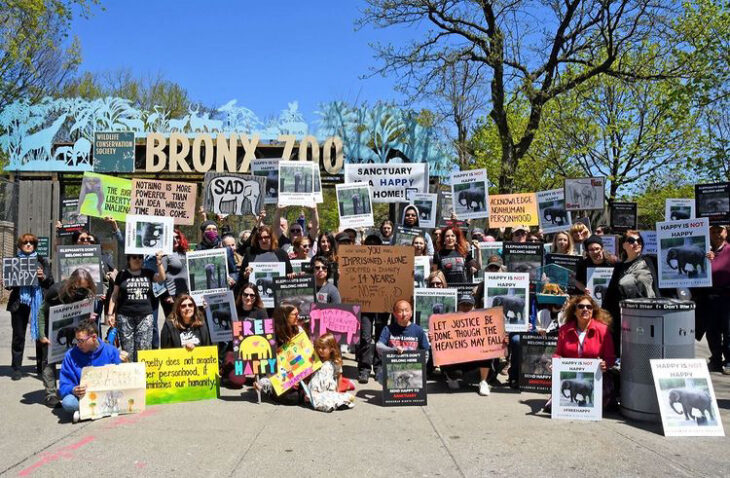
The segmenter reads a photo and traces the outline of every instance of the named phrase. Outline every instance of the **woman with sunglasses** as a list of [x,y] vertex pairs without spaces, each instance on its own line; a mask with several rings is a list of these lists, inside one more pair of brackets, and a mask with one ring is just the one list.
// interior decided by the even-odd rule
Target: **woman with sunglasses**
[[309,237],[305,236],[299,236],[294,239],[292,243],[293,249],[289,256],[290,260],[305,260],[311,258],[311,241]]
[[211,341],[209,333],[203,313],[196,305],[192,297],[185,292],[177,296],[173,306],[173,311],[167,318],[164,324],[161,332],[160,343],[162,349],[171,348],[179,348],[184,347],[188,350],[192,350],[197,346],[202,346],[211,345]]
[[128,353],[132,361],[137,362],[137,350],[146,350],[152,348],[153,332],[153,306],[156,302],[153,291],[153,282],[162,283],[166,278],[162,252],[158,250],[156,257],[157,273],[143,267],[144,256],[140,254],[127,255],[127,268],[121,271],[116,278],[107,316],[109,325],[118,327],[118,334],[122,349]]
[[278,247],[278,242],[271,227],[264,225],[257,228],[253,234],[251,244],[242,261],[241,268],[235,288],[236,291],[240,291],[243,286],[249,283],[249,278],[252,271],[251,263],[258,262],[266,262],[268,263],[281,262],[285,264],[285,272],[287,275],[292,274],[293,271],[288,254]]
[[446,288],[448,287],[446,279],[443,273],[439,270],[433,272],[427,277],[426,283],[428,288]]
[[[402,226],[408,228],[419,228],[419,212],[418,208],[414,205],[409,205],[404,209],[403,216]],[[426,254],[432,257],[435,252],[433,243],[430,236],[426,234],[422,237],[424,237]]]
[[341,296],[336,286],[328,281],[330,264],[328,260],[321,256],[314,257],[313,270],[315,281],[315,299],[317,303],[341,304]]
[[[7,310],[11,313],[12,341],[11,349],[12,353],[12,380],[18,381],[22,378],[21,369],[27,328],[30,322],[31,337],[36,341],[41,337],[38,322],[38,314],[43,301],[43,290],[49,288],[54,282],[51,272],[51,264],[47,259],[36,252],[38,241],[37,237],[32,234],[23,234],[17,241],[17,257],[24,259],[36,259],[38,265],[37,272],[37,285],[7,287],[11,292],[8,301]],[[36,351],[36,369],[39,375],[42,371],[41,351],[39,343],[37,342]]]
[[651,298],[660,297],[657,275],[653,260],[642,254],[643,250],[643,239],[638,230],[629,230],[624,233],[622,245],[624,262],[619,262],[615,266],[602,303],[603,307],[614,317],[613,337],[616,355],[620,356],[620,343],[621,317],[620,302],[625,299],[640,298]]

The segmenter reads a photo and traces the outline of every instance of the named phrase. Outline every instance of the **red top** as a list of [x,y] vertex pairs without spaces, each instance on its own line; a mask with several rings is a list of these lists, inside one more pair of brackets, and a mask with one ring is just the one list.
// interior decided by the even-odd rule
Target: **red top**
[[577,328],[577,321],[573,320],[562,325],[559,330],[557,348],[554,357],[577,358],[599,358],[605,360],[607,368],[613,366],[615,362],[614,346],[611,334],[606,325],[594,319],[589,323],[583,343],[582,348],[582,355],[579,351],[579,332]]

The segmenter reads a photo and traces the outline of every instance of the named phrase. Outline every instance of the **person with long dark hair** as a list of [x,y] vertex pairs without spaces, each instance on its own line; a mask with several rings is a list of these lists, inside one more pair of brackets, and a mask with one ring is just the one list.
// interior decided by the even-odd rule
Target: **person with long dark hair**
[[278,247],[278,243],[271,227],[263,225],[256,229],[252,239],[251,246],[244,256],[235,289],[237,291],[241,289],[244,285],[249,283],[249,278],[252,271],[250,264],[256,262],[281,262],[285,264],[285,274],[291,274],[293,271],[290,260],[287,253]]
[[[189,243],[186,237],[179,228],[175,228],[173,235],[173,253],[167,256],[168,260],[168,266],[166,269],[166,275],[165,284],[166,290],[160,297],[160,301],[166,318],[172,313],[174,301],[178,295],[188,293],[188,280],[186,254],[189,248]],[[169,267],[172,265],[178,265],[178,262],[180,267]]]
[[160,342],[161,348],[179,348],[184,347],[189,350],[193,350],[197,346],[206,346],[212,343],[205,319],[202,312],[197,306],[193,298],[187,293],[178,295],[173,306],[173,310],[169,315],[163,326],[161,333]]

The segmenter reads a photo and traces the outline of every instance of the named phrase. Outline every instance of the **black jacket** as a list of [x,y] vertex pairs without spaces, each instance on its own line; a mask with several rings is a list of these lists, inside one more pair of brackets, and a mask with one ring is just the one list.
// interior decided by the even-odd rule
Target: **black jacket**
[[[41,267],[42,267],[45,278],[39,282],[40,287],[44,290],[44,292],[54,284],[54,279],[52,275],[51,265],[47,258],[38,255],[37,260]],[[12,312],[16,312],[20,306],[20,287],[11,287],[7,290],[12,290],[8,300],[7,311]]]
[[[166,320],[162,329],[160,339],[160,346],[162,349],[171,348],[181,348],[182,346],[180,335],[180,331],[174,326],[170,320]],[[200,340],[199,346],[204,346],[211,345],[211,341],[207,325],[204,321],[199,329],[197,334]]]

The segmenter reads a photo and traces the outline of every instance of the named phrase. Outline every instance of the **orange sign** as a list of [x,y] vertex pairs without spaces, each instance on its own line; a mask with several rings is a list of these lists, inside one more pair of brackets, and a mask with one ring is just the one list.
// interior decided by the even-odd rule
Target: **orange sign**
[[504,343],[505,332],[503,312],[501,307],[449,314],[432,315],[429,320],[429,337],[433,354],[434,365],[438,366],[478,361],[506,356],[507,347]]
[[521,194],[489,195],[489,228],[514,227],[520,225],[539,225],[536,193],[522,193]]

